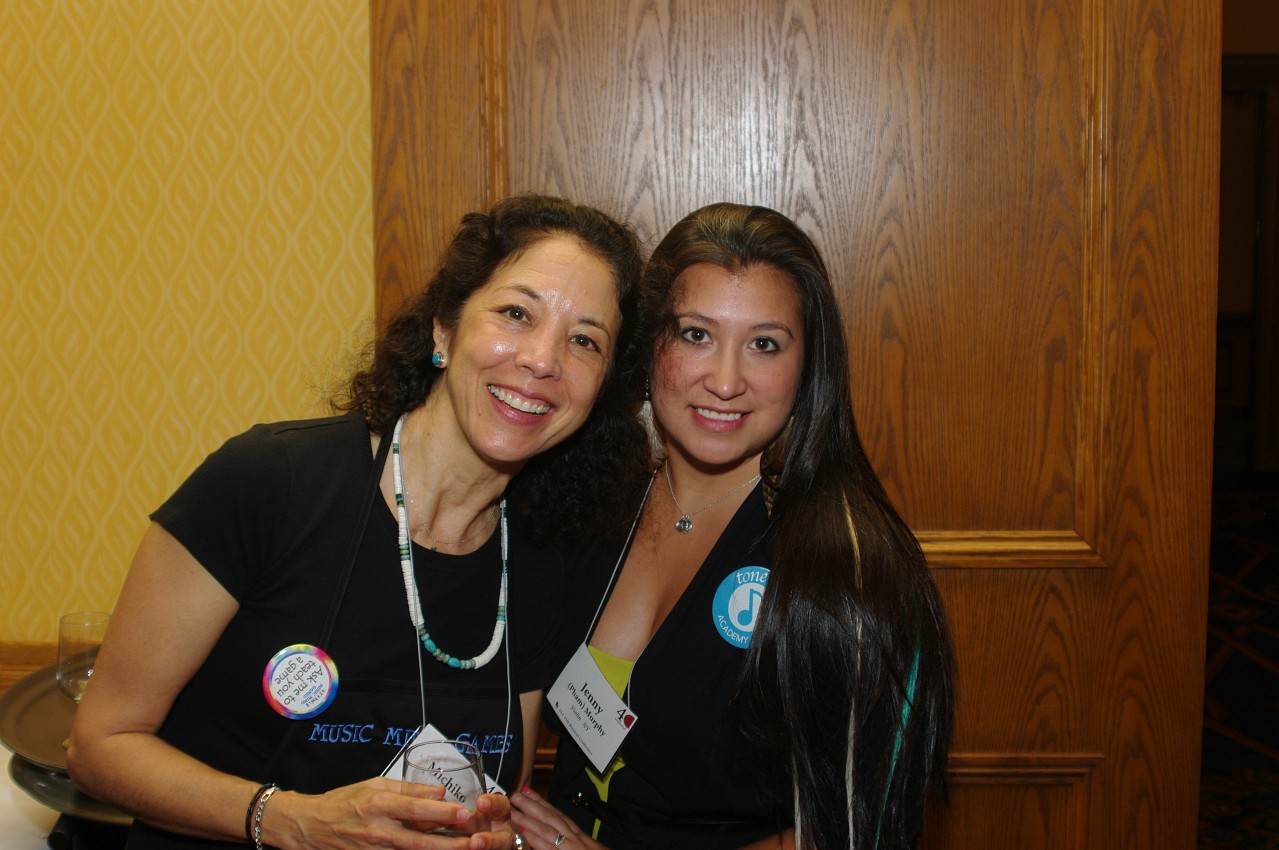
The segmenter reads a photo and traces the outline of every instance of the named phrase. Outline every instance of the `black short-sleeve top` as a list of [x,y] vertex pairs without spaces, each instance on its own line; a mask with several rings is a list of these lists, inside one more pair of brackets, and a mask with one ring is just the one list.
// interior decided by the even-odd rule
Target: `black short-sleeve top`
[[[339,417],[255,426],[212,453],[151,518],[174,536],[240,605],[200,670],[181,692],[161,730],[161,738],[215,768],[243,777],[312,793],[379,775],[423,718],[450,736],[479,743],[487,771],[508,788],[518,777],[522,747],[518,694],[547,687],[556,674],[554,643],[563,582],[560,553],[536,548],[509,522],[508,641],[491,663],[477,670],[454,670],[422,651],[408,609],[398,547],[396,518],[376,487],[381,468],[372,451],[369,431],[359,417]],[[461,556],[442,555],[414,545],[416,579],[427,630],[445,652],[465,659],[483,652],[494,631],[502,564],[499,529],[477,552]],[[339,671],[336,698],[320,715],[303,720],[286,718],[268,703],[262,680],[267,664],[279,650],[298,644],[320,647]]]

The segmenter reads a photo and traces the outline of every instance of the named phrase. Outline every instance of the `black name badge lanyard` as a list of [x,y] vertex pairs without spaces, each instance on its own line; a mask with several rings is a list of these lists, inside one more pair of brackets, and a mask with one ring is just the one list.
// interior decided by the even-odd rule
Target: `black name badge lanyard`
[[[330,646],[337,618],[354,570],[355,563],[375,501],[380,493],[381,474],[389,454],[390,440],[384,437],[380,441],[365,490],[348,545],[348,550],[334,590],[321,634],[319,647]],[[276,772],[279,761],[288,750],[295,745],[299,730],[308,724],[292,722],[264,767],[264,776],[269,778]]]
[[[639,717],[623,697],[616,694],[590,653],[589,642],[620,574],[652,487],[651,478],[630,530],[617,559],[611,576],[580,646],[547,693],[547,701],[563,726],[565,733],[582,751],[599,773],[604,773]],[[629,684],[625,693],[632,697]]]

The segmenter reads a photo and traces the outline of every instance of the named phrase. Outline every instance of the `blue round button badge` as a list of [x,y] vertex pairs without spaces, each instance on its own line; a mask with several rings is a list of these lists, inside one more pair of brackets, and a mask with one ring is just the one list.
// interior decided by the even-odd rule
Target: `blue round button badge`
[[712,618],[717,631],[723,639],[731,645],[743,649],[747,649],[760,611],[762,599],[769,575],[769,569],[761,566],[749,566],[738,569],[723,580],[716,591],[712,605]]

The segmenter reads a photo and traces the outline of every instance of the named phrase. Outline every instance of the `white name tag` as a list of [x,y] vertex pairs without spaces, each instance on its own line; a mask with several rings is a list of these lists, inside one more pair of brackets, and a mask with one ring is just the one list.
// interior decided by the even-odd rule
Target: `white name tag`
[[[383,777],[398,780],[403,776],[403,767],[406,751],[418,741],[449,740],[449,736],[445,734],[429,722],[425,727],[419,728],[409,741],[404,745],[393,760],[382,773]],[[488,793],[506,794],[506,791],[485,771],[486,788]]]
[[605,771],[638,717],[612,689],[584,643],[566,666],[548,693],[548,700],[570,736],[601,774]]

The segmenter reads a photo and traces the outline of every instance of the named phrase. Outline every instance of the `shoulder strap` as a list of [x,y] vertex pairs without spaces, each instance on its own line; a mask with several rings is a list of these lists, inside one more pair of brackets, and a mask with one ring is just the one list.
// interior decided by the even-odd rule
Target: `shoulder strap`
[[[331,642],[332,632],[354,569],[356,559],[375,500],[379,493],[382,470],[389,452],[390,440],[383,436],[380,440],[377,452],[365,487],[360,509],[356,513],[345,559],[336,583],[322,632],[321,645],[326,646]],[[292,745],[299,727],[303,725],[295,722],[291,724],[264,767],[264,774],[267,778],[272,774],[280,758]]]

